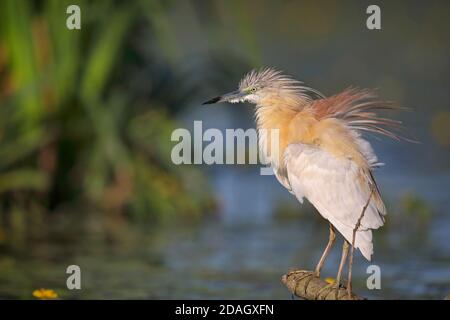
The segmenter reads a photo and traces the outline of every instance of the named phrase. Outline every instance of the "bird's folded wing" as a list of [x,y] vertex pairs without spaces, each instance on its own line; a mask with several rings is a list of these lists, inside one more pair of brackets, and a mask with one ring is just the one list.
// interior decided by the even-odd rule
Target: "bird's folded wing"
[[[280,184],[286,188],[289,192],[295,195],[290,184],[289,180],[287,176],[287,172],[285,167],[282,168],[278,167],[274,167],[273,170],[276,177]],[[301,203],[303,203],[303,197],[300,197],[298,193],[296,196]]]
[[[331,222],[350,243],[352,239],[352,232],[355,227],[364,207],[368,200],[371,192],[371,185],[375,184],[369,171],[358,167],[355,162],[347,158],[338,158],[318,146],[298,143],[289,145],[284,154],[288,179],[293,192],[298,198],[306,197],[312,203],[322,216]],[[361,247],[365,245],[371,245],[371,234],[370,229],[376,229],[384,224],[385,209],[377,189],[372,197],[359,227],[360,240],[356,242],[356,247]],[[363,237],[367,238],[364,244]]]

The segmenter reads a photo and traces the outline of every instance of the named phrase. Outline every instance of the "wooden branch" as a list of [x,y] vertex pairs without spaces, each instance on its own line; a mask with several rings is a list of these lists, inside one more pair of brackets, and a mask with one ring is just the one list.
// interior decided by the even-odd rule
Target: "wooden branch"
[[[328,283],[321,279],[313,276],[306,276],[312,273],[311,271],[301,270],[294,270],[282,276],[281,280],[286,287],[296,296],[306,300],[336,300],[336,289],[333,289]],[[353,293],[351,297],[348,296],[347,289],[343,287],[340,287],[337,300],[364,300],[364,298],[360,297]]]

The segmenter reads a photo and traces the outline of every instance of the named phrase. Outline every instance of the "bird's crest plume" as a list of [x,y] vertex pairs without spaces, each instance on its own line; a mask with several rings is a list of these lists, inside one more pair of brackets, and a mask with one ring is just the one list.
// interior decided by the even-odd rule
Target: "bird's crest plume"
[[265,89],[282,90],[291,94],[294,94],[305,101],[310,102],[318,98],[325,98],[325,96],[320,92],[312,88],[305,86],[302,82],[282,73],[282,72],[273,68],[266,67],[258,70],[253,70],[246,74],[239,84],[239,89],[244,90],[250,88]]

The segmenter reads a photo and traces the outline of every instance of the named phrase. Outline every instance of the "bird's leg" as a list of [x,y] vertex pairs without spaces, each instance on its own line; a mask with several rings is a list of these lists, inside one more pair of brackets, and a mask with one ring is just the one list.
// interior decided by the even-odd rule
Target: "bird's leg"
[[351,247],[349,261],[348,270],[347,289],[347,293],[349,298],[351,299],[352,295],[352,267],[353,263],[354,247],[354,236],[353,238],[352,245]]
[[336,237],[333,226],[330,222],[329,225],[329,239],[326,247],[315,269],[315,273],[316,277],[320,278],[320,273],[326,259],[334,243]]
[[313,278],[314,277],[320,278],[320,272],[329,253],[334,243],[335,239],[335,235],[334,228],[330,222],[329,225],[329,239],[326,247],[315,269],[315,270],[306,281],[305,286],[305,291],[306,289]]
[[337,284],[336,293],[336,300],[337,300],[339,295],[340,283],[343,269],[345,265],[347,259],[349,248],[349,244],[347,240],[344,240],[343,248],[342,253],[341,259],[338,271],[336,278],[336,286]]
[[[335,299],[337,300],[339,295],[340,285],[340,281],[343,269],[345,265],[347,259],[349,247],[349,243],[345,240],[344,241],[341,259],[337,276],[335,282],[327,285],[322,288],[316,293],[315,298],[317,300],[321,298],[326,300],[326,298],[332,290],[336,290],[336,294]],[[326,290],[326,295],[321,295],[325,292]]]
[[353,230],[352,239],[351,249],[348,268],[347,290],[348,297],[351,298],[352,296],[352,270],[354,251],[356,233],[361,224],[362,219],[369,204],[374,191],[374,187],[372,184],[371,188],[371,192],[367,201],[365,205],[362,210],[361,214]]

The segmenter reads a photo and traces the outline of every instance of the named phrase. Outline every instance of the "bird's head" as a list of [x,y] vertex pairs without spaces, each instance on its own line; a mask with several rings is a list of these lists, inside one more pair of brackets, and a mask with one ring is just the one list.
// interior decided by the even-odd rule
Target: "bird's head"
[[274,96],[279,99],[287,98],[291,99],[311,100],[310,93],[315,93],[316,95],[323,96],[319,93],[310,88],[303,86],[301,82],[281,73],[283,72],[270,68],[265,68],[260,70],[253,70],[244,76],[244,78],[240,81],[238,89],[235,91],[218,96],[203,103],[204,104],[211,104],[223,102],[235,103],[244,102],[249,102],[258,105],[262,100],[272,96]]

